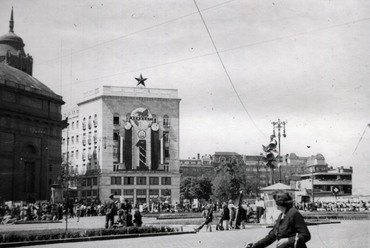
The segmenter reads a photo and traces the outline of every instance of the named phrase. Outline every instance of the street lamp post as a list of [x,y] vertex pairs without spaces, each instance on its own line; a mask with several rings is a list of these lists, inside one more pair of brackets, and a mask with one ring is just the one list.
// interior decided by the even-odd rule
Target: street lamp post
[[285,139],[286,137],[286,133],[285,126],[287,123],[287,121],[280,121],[280,119],[279,118],[277,122],[272,122],[273,128],[273,136],[276,137],[275,132],[275,128],[277,129],[278,135],[278,158],[279,176],[279,181],[281,184],[281,163],[280,165],[281,159],[281,129],[283,129],[283,133],[282,135]]

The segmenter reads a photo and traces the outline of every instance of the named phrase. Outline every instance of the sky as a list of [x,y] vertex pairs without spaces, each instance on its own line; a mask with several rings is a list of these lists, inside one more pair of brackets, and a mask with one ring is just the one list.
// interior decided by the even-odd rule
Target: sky
[[281,154],[294,153],[299,156],[324,155],[329,166],[370,166],[366,147],[370,144],[370,137],[368,128],[370,109],[370,55],[370,1],[336,0],[280,1],[242,0],[127,0],[123,1],[115,0],[62,0],[1,0],[0,5],[0,35],[8,32],[10,9],[14,7],[15,33],[21,37],[26,45],[24,50],[34,58],[34,76],[63,98],[66,103],[65,108],[75,107],[80,100],[82,93],[103,85],[135,87],[137,82],[135,78],[143,74],[147,88],[178,89],[180,104],[180,158],[194,157],[198,154],[211,154],[224,151],[257,156],[262,152],[262,145],[267,145],[272,131],[272,121],[286,121],[286,138],[281,138]]

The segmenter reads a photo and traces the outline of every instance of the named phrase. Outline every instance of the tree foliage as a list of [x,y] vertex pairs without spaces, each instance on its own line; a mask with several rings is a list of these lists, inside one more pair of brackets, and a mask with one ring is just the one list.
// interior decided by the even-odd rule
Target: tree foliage
[[212,194],[212,182],[210,178],[206,177],[195,178],[193,177],[186,177],[181,181],[180,188],[180,197],[183,199],[200,199],[209,200]]
[[213,181],[213,186],[212,190],[215,198],[222,201],[227,201],[230,199],[236,199],[238,196],[240,191],[243,191],[247,195],[254,191],[256,184],[256,177],[252,174],[254,173],[247,170],[247,166],[243,163],[232,162],[225,164],[219,165],[216,169],[216,175]]

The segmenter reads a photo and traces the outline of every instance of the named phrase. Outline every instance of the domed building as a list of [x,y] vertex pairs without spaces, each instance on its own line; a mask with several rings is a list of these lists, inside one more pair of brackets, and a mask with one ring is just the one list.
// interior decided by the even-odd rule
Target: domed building
[[32,76],[33,58],[25,53],[23,40],[14,33],[14,21],[12,8],[8,33],[0,37],[0,201],[24,201],[33,202],[39,200],[50,200],[51,190],[52,185],[58,183],[57,179],[59,175],[61,162],[61,134],[66,122],[62,120],[61,107],[64,103],[61,96],[56,94],[44,84]]

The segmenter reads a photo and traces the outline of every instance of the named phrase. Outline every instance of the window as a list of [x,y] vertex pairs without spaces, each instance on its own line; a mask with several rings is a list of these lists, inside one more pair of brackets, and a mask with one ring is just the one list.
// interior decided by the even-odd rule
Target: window
[[91,160],[92,158],[92,150],[90,146],[88,149],[88,159]]
[[121,189],[111,189],[111,194],[116,195],[121,195]]
[[97,143],[98,140],[97,135],[97,130],[95,130],[94,133],[93,140],[94,138],[94,143]]
[[150,177],[149,180],[149,184],[152,185],[159,185],[159,178],[157,177]]
[[165,148],[164,152],[164,156],[165,158],[169,158],[170,156],[169,152],[169,148]]
[[75,126],[75,124],[76,123],[72,122],[72,126],[71,129],[74,130]]
[[134,190],[132,189],[124,189],[123,192],[125,196],[133,196],[134,194]]
[[93,133],[89,132],[88,137],[88,144],[91,144],[92,142],[92,134]]
[[49,164],[49,172],[52,172],[52,168],[53,168],[52,164]]
[[163,138],[164,142],[169,142],[169,132],[168,131],[164,131],[163,134]]
[[84,160],[85,162],[86,158],[86,149],[83,149],[82,156],[82,160]]
[[168,115],[164,115],[163,118],[163,126],[165,127],[169,127],[170,126],[169,119]]
[[76,135],[76,144],[80,143],[79,142],[79,135]]
[[86,118],[85,117],[83,118],[82,129],[85,130],[86,130]]
[[124,177],[124,185],[134,185],[134,177]]
[[92,186],[92,178],[87,178],[87,186]]
[[159,190],[157,189],[150,189],[149,192],[149,196],[158,197],[159,195]]
[[93,122],[94,127],[97,127],[98,123],[97,114],[95,114]]
[[75,158],[78,159],[79,157],[79,152],[80,151],[76,150]]
[[90,130],[92,127],[92,120],[91,116],[89,116],[88,127]]
[[118,141],[119,139],[119,131],[114,131],[113,134],[113,139],[114,141]]
[[146,185],[146,177],[137,177],[137,181],[136,184],[139,185]]
[[162,177],[161,180],[161,184],[164,185],[171,185],[171,177]]
[[163,189],[165,190],[161,190],[161,195],[164,196],[171,196],[171,190],[167,189]]
[[113,118],[113,124],[115,125],[119,125],[119,115],[117,114],[115,114]]
[[146,189],[137,189],[136,192],[137,196],[146,196]]
[[95,146],[93,153],[93,158],[96,159],[97,159],[97,147]]
[[122,183],[121,177],[111,177],[111,185],[121,185]]
[[84,133],[83,136],[82,141],[82,143],[85,147],[86,143],[86,133]]
[[97,184],[97,177],[94,177],[93,180],[93,185],[96,186]]
[[75,143],[74,136],[72,136],[71,139],[71,144],[73,145]]
[[79,127],[79,121],[77,119],[76,124],[76,129],[80,128]]

